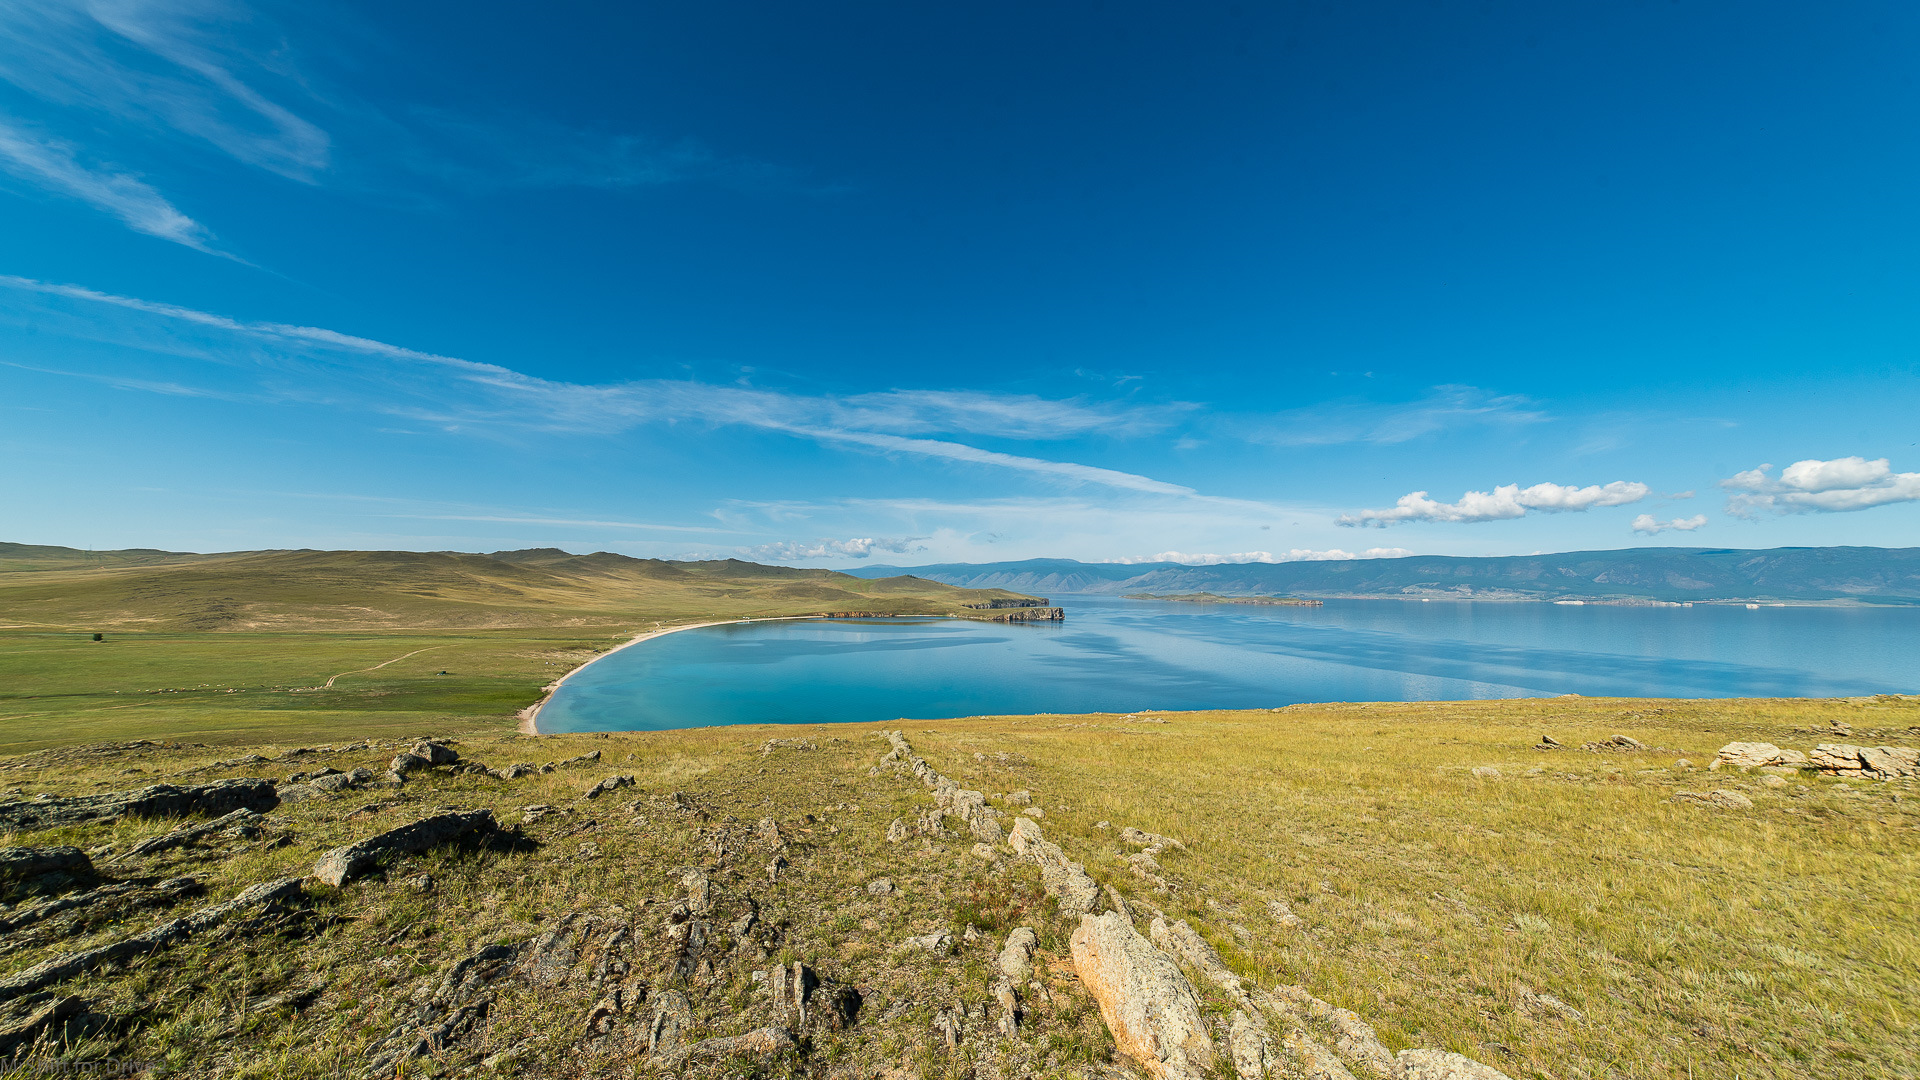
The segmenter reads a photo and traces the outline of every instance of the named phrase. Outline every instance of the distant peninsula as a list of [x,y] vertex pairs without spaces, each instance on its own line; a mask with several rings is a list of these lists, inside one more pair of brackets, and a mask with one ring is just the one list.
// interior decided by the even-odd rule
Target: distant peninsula
[[1238,605],[1322,607],[1321,600],[1289,597],[1257,596],[1224,596],[1209,592],[1181,594],[1130,593],[1123,596],[1128,599],[1142,599],[1207,604],[1229,604]]
[[1503,557],[1419,556],[1270,563],[1089,563],[1066,559],[908,567],[870,566],[849,571],[853,576],[877,578],[906,574],[967,588],[994,588],[1029,594],[1167,594],[1278,595],[1321,598],[1387,598],[1425,600],[1717,603],[1920,605],[1920,548],[1841,547],[1756,549],[1651,547]]

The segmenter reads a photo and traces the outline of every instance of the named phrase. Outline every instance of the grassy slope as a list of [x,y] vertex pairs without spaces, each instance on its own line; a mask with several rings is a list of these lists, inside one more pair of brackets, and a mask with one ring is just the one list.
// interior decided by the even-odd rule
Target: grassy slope
[[447,553],[276,551],[207,556],[144,552],[86,553],[11,545],[0,550],[0,753],[74,741],[155,738],[232,742],[272,736],[328,742],[341,729],[372,733],[433,729],[474,730],[505,725],[561,673],[641,631],[716,618],[875,609],[902,614],[964,613],[963,603],[1017,595],[997,590],[963,590],[914,578],[863,580],[825,570],[798,570],[732,561],[677,563],[537,550],[491,556]]
[[[1103,881],[1193,921],[1244,975],[1302,985],[1374,1022],[1390,1045],[1452,1047],[1522,1077],[1914,1077],[1919,837],[1914,787],[1805,778],[1771,789],[1756,775],[1704,775],[1675,766],[1740,738],[1808,748],[1844,719],[1860,742],[1914,744],[1920,700],[1663,702],[1557,699],[1487,703],[1298,706],[1277,712],[1176,714],[1163,725],[1109,715],[911,722],[901,725],[934,765],[981,791],[1032,790],[1050,836]],[[0,635],[0,736],[11,750],[112,738],[160,737],[225,744],[5,761],[8,788],[26,795],[131,788],[237,752],[419,732],[462,734],[469,759],[543,761],[601,748],[604,767],[515,781],[429,776],[372,818],[346,816],[378,792],[282,808],[288,847],[261,846],[228,861],[191,849],[140,861],[121,873],[203,875],[215,900],[275,872],[302,872],[322,849],[448,803],[490,806],[511,822],[522,804],[567,802],[605,773],[636,774],[644,801],[683,789],[745,825],[764,815],[813,830],[793,881],[761,898],[792,925],[781,955],[881,990],[872,1021],[837,1052],[928,1073],[956,1065],[930,1040],[928,1011],[946,999],[982,999],[989,941],[924,971],[889,945],[946,920],[1000,932],[1040,916],[1030,867],[974,864],[963,841],[936,841],[920,856],[880,841],[888,820],[924,809],[927,793],[909,780],[865,773],[881,748],[866,726],[515,738],[505,718],[559,672],[650,623],[845,605],[902,611],[928,594],[911,581],[847,586],[834,575],[723,564],[648,564],[549,554],[388,558],[375,575],[329,554],[290,552],[80,571],[63,594],[43,570],[0,576],[0,615],[36,625]],[[377,881],[322,898],[324,910],[348,917],[316,937],[208,943],[73,985],[130,1021],[75,1054],[170,1058],[193,1074],[219,1058],[238,1076],[327,1075],[407,1013],[409,989],[485,940],[519,939],[559,913],[621,896],[666,907],[674,868],[711,858],[712,832],[649,812],[652,826],[595,803],[592,813],[530,828],[537,852],[431,855],[422,861],[442,883],[432,899]],[[1066,979],[1019,1051],[1037,1075],[1066,1074],[1106,1045]],[[1104,821],[1181,837],[1192,851],[1162,855],[1169,894],[1128,875]],[[494,1050],[586,1010],[552,997],[504,998],[488,1043]],[[0,842],[123,846],[172,824],[150,821],[0,837]],[[247,1000],[316,981],[329,984],[318,1008],[241,1016]],[[1529,750],[1544,729],[1571,746],[1623,732],[1665,751],[1629,754]],[[316,763],[381,766],[393,750],[378,748],[199,776],[284,774]],[[1730,813],[1667,801],[1676,789],[1744,791],[1756,808]],[[3,960],[8,971],[110,932],[100,925],[76,940],[25,944]],[[821,751],[769,762],[757,744],[768,735],[815,738]],[[577,1075],[558,1038],[534,1052],[529,1075]],[[744,954],[704,1003],[750,995]],[[860,885],[883,873],[903,884],[898,901],[873,900]],[[1554,994],[1584,1014],[1575,1022],[1531,1002],[1524,991]],[[1299,931],[1276,925],[1265,904],[1279,898],[1307,920]],[[702,1033],[727,1033],[733,1015],[703,1003]],[[1066,927],[1041,921],[1043,944],[1060,956]],[[883,1024],[888,993],[913,1007]],[[837,834],[804,823],[803,813],[838,823]],[[431,651],[308,689],[422,648]],[[1473,779],[1477,765],[1498,766],[1501,780]],[[106,625],[106,643],[74,632]]]
[[[1919,818],[1910,786],[1802,778],[1773,789],[1760,776],[1684,770],[1733,738],[1809,747],[1835,718],[1853,724],[1861,741],[1911,742],[1920,700],[1847,702],[1552,699],[1490,703],[1297,706],[1274,712],[1158,714],[1166,724],[1103,714],[901,723],[934,766],[983,792],[1031,790],[1047,833],[1102,881],[1191,922],[1259,986],[1295,982],[1373,1022],[1389,1045],[1453,1048],[1519,1077],[1913,1077],[1920,1050],[1914,1019]],[[868,769],[884,748],[871,726],[784,726],[528,739],[494,733],[465,740],[463,754],[493,764],[603,751],[601,765],[515,781],[428,775],[406,788],[404,804],[355,819],[348,812],[392,796],[367,792],[280,809],[288,847],[257,846],[230,860],[192,848],[135,862],[119,873],[205,875],[213,900],[274,874],[303,872],[326,847],[446,805],[489,806],[509,822],[526,803],[568,804],[604,774],[633,773],[639,787],[527,828],[537,851],[433,854],[317,900],[337,921],[321,932],[192,946],[68,987],[133,1020],[71,1053],[170,1060],[191,1075],[223,1062],[230,1077],[332,1075],[413,1012],[409,997],[482,943],[523,940],[564,912],[616,903],[645,924],[642,942],[663,942],[680,866],[707,865],[786,933],[774,957],[739,948],[711,979],[691,983],[700,1038],[763,1024],[750,970],[796,958],[871,995],[859,1027],[816,1045],[815,1057],[869,1076],[886,1064],[916,1075],[970,1075],[969,1061],[993,1059],[1005,1075],[1088,1076],[1109,1046],[1072,978],[1055,974],[1014,1041],[974,1035],[950,1052],[931,1033],[933,1009],[987,999],[988,962],[1008,927],[1035,924],[1048,960],[1064,960],[1067,925],[1047,917],[1030,866],[972,860],[967,839],[884,843],[886,824],[931,805],[917,781]],[[448,1066],[522,1044],[521,1076],[627,1075],[628,1059],[571,1049],[597,991],[505,986],[482,1043],[456,1048]],[[7,775],[28,794],[136,786],[228,753],[149,748],[95,758],[38,754]],[[1127,824],[1179,837],[1191,850],[1162,854],[1167,893],[1128,874],[1114,831]],[[10,839],[124,847],[169,822],[74,828]],[[772,816],[799,842],[778,885],[767,883],[751,823]],[[1533,752],[1541,729],[1574,746],[1622,732],[1665,750],[1641,753]],[[392,750],[379,747],[200,777],[381,763]],[[318,982],[329,987],[306,1011],[245,1014],[246,1002]],[[946,925],[956,930],[957,956],[938,960],[894,948],[902,938]],[[1732,813],[1668,801],[1675,790],[1746,792],[1756,807]],[[1528,999],[1526,991],[1553,994],[1584,1014],[1576,1021]],[[15,971],[53,950],[36,939],[3,961]],[[674,790],[713,811],[710,824],[673,811]],[[767,736],[815,741],[818,751],[762,750]],[[1281,927],[1266,905],[1286,900],[1306,925]],[[439,884],[420,897],[402,879],[425,867]],[[877,899],[863,885],[888,875],[899,893]],[[989,932],[981,942],[959,940],[966,923]],[[1478,765],[1498,766],[1501,780],[1474,779]]]

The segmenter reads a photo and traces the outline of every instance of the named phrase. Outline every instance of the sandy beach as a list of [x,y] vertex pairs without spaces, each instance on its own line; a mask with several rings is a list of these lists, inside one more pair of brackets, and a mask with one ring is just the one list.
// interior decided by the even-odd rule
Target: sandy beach
[[641,634],[569,671],[547,687],[541,701],[518,712],[519,730],[522,734],[539,735],[537,720],[540,710],[566,682],[592,664],[627,648],[665,635],[700,628],[721,625],[767,621],[800,621],[823,618],[818,615],[727,619],[676,626]]

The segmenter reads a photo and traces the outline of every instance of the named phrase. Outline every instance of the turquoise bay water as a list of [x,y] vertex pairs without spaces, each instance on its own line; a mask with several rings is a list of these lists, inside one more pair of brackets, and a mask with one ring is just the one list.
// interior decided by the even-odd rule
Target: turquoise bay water
[[1559,695],[1679,697],[1820,696],[1920,692],[1920,608],[1655,608],[1381,600],[1329,601],[1321,608],[1218,606],[1083,596],[1054,598],[1068,609],[1060,625],[1003,625],[940,619],[824,620],[730,624],[675,633],[614,653],[573,676],[543,709],[538,722],[544,731],[651,730],[723,724],[860,721],[998,714],[1270,707],[1302,702],[1492,698]]

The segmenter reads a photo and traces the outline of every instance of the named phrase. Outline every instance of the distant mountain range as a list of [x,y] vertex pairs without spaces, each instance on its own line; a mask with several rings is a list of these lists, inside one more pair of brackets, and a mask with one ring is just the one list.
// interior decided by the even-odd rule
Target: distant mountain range
[[1000,563],[864,567],[846,572],[873,579],[906,573],[968,588],[997,588],[1037,595],[1212,592],[1224,595],[1284,595],[1321,598],[1374,597],[1613,602],[1857,602],[1904,605],[1920,603],[1920,548],[1825,547],[1752,550],[1662,547],[1503,557],[1412,556],[1401,558],[1196,566],[1174,563],[1115,564],[1044,558]]

